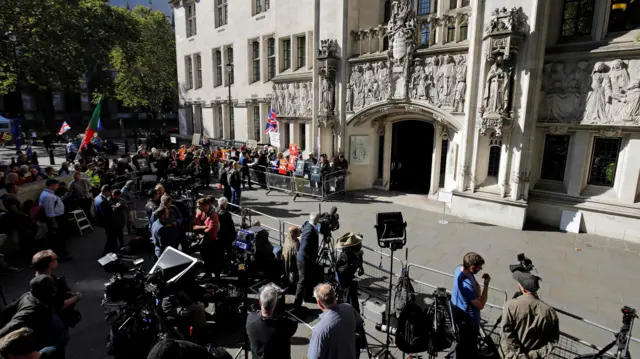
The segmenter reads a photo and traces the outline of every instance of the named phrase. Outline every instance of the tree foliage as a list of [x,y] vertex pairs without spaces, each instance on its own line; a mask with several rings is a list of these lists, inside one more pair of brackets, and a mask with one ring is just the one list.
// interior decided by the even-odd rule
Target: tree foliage
[[162,11],[153,11],[146,7],[139,6],[127,14],[135,21],[137,37],[122,43],[111,52],[111,63],[117,73],[114,86],[115,97],[129,107],[147,108],[150,112],[157,114],[165,108],[173,106],[177,99],[177,79],[175,36],[173,29]]
[[[69,89],[76,90],[86,75],[89,79],[100,78],[99,74],[109,67],[108,63],[110,50],[133,33],[127,17],[103,0],[0,0],[0,36],[3,40],[0,44],[0,94],[15,90],[18,79],[22,82],[40,89],[64,90]],[[8,33],[14,34],[15,42],[9,40]],[[102,84],[96,83],[97,88]]]

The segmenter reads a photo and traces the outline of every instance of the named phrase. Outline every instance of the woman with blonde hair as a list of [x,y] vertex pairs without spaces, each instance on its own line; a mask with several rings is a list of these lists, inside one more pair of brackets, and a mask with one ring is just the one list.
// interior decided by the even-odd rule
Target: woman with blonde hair
[[298,273],[297,262],[296,258],[300,244],[299,237],[301,232],[299,227],[295,226],[291,226],[288,230],[287,234],[285,236],[285,240],[283,248],[283,257],[285,265],[285,271],[286,277],[289,281],[290,284],[296,284],[298,281]]

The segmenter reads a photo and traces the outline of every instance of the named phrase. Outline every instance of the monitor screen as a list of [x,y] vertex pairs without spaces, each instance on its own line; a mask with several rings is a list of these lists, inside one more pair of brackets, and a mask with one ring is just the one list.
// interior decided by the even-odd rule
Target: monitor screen
[[168,247],[163,253],[150,271],[152,273],[158,268],[162,269],[167,283],[175,282],[190,270],[196,264],[198,260],[172,247]]

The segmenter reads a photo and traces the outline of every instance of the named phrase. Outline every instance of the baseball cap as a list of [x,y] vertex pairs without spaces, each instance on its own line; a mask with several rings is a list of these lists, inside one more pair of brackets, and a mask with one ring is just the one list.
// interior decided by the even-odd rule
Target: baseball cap
[[513,278],[527,291],[532,293],[536,293],[539,289],[539,285],[540,279],[539,277],[525,272],[519,271],[513,272]]

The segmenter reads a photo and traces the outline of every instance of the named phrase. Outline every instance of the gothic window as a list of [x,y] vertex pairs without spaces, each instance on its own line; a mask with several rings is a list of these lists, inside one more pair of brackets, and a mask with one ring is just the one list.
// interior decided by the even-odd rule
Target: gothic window
[[193,70],[192,59],[190,55],[189,56],[185,56],[185,71],[186,79],[187,89],[193,89]]
[[564,4],[562,22],[561,37],[566,37],[590,35],[591,33],[594,14],[594,6],[595,0],[564,0]]
[[281,43],[283,50],[283,59],[281,72],[287,70],[291,68],[291,40],[289,39],[283,39]]
[[562,181],[564,180],[565,169],[569,146],[570,139],[570,135],[546,135],[544,146],[541,173],[540,178],[545,180]]
[[300,37],[296,38],[297,56],[297,61],[296,68],[298,69],[304,67],[306,63],[306,39],[305,35]]
[[430,43],[431,33],[431,24],[427,22],[422,22],[420,25],[420,41],[419,45],[424,48],[429,47]]
[[461,3],[461,7],[465,7],[470,6],[470,0],[462,0]]
[[621,141],[621,138],[611,138],[595,137],[594,141],[589,173],[588,184],[595,185],[613,187],[614,183]]
[[418,16],[426,15],[430,13],[431,13],[431,0],[419,0],[418,4],[417,13]]
[[459,30],[459,41],[464,41],[468,39],[468,17],[464,16],[460,21]]
[[223,75],[222,66],[222,53],[220,49],[216,49],[214,50],[215,72],[215,87],[223,85],[222,84]]
[[447,27],[447,29],[445,43],[447,43],[455,41],[455,36],[456,28],[454,24],[449,24]]
[[231,46],[227,47],[227,63],[228,65],[232,65],[230,68],[230,72],[228,75],[229,79],[228,77],[229,85],[234,83],[234,66],[233,68],[234,60],[234,55],[233,48],[234,47]]
[[[384,4],[384,15],[383,24],[387,25],[390,20],[391,16],[391,0],[386,0]],[[389,46],[389,40],[387,36],[385,36],[383,40],[383,50],[388,50]]]
[[290,128],[289,123],[283,123],[283,127],[284,145],[285,148],[288,148],[290,144]]
[[259,105],[255,105],[254,107],[253,105],[253,122],[254,138],[256,141],[261,142],[261,134],[260,113],[260,107]]
[[640,1],[636,0],[611,0],[611,7],[609,17],[608,32],[626,31],[635,29],[640,27]]
[[217,107],[218,113],[217,112],[218,119],[218,136],[220,139],[224,138],[223,127],[223,108],[221,105]]
[[488,171],[487,176],[498,177],[500,164],[501,152],[501,146],[491,146],[490,149],[489,154]]
[[459,0],[449,0],[449,9],[451,9],[452,10],[457,8],[457,1]]
[[187,37],[195,36],[197,32],[196,25],[196,2],[189,4],[186,9],[187,13],[187,26],[186,30],[187,34]]
[[198,89],[202,87],[202,64],[201,57],[200,53],[194,55],[195,68],[196,70],[195,88]]
[[216,0],[216,28],[222,26],[226,25],[228,21],[227,9],[227,0]]
[[252,62],[253,66],[252,75],[252,79],[254,83],[260,81],[260,50],[259,41],[255,40],[256,41],[253,41],[251,46],[252,48]]
[[267,52],[268,58],[268,80],[270,80],[274,78],[276,73],[276,66],[275,45],[275,39],[273,38],[269,38],[268,41],[268,48]]

